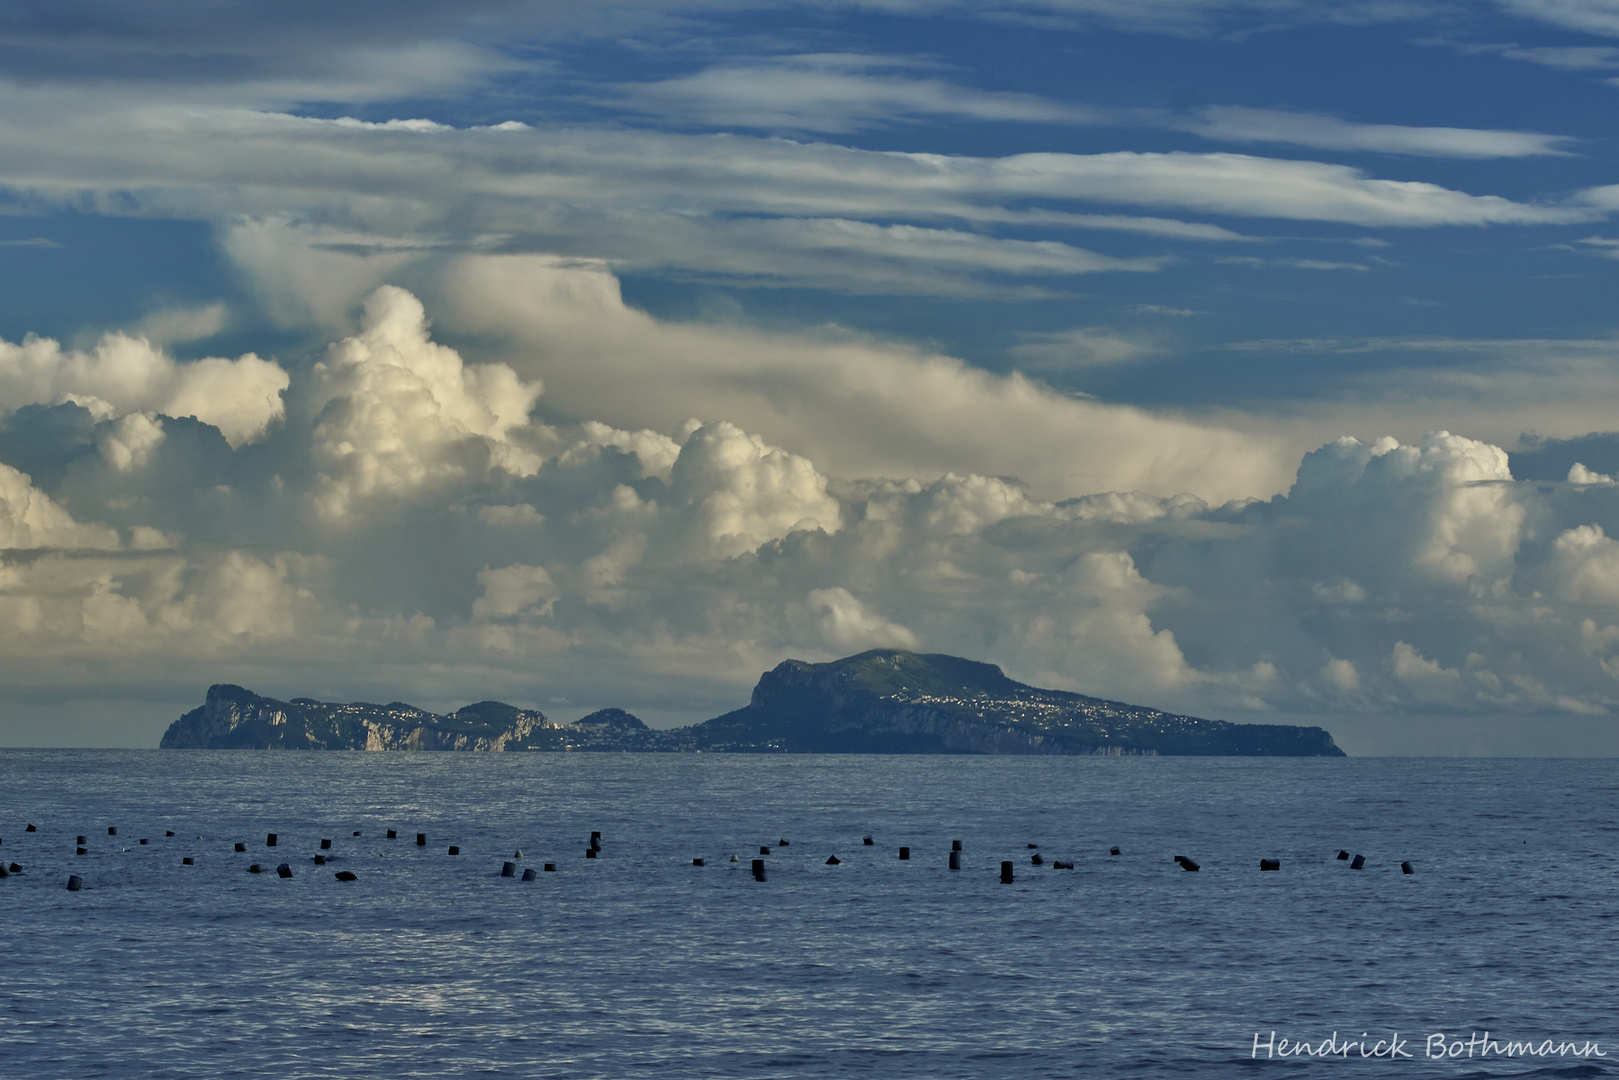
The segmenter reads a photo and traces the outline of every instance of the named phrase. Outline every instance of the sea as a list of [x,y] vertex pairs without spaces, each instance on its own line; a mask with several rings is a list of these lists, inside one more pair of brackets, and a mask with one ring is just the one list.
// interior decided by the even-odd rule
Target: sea
[[0,882],[0,1078],[433,1077],[624,1078],[1449,1077],[1619,1076],[1619,763],[1609,760],[1116,758],[0,750],[0,861],[22,867]]

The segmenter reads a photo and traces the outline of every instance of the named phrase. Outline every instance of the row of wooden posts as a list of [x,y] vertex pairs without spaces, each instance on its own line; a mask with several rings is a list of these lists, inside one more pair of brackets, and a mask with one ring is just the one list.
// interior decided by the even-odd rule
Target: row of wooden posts
[[[947,867],[953,871],[961,871],[962,841],[953,839]],[[1361,870],[1366,866],[1365,856],[1340,850],[1336,860],[1350,862],[1350,869]],[[584,857],[597,859],[602,849],[601,833],[593,830]],[[1008,885],[1015,880],[1014,862],[1006,859],[1000,863],[1000,881]],[[756,881],[767,881],[765,859],[754,858],[750,867]],[[1199,872],[1200,865],[1185,855],[1175,855],[1173,861],[1186,871]],[[515,861],[503,861],[499,876],[505,878],[518,877]],[[1280,871],[1280,860],[1261,858],[1259,871]],[[0,879],[23,870],[17,863],[0,864]],[[295,876],[289,862],[283,862],[274,869],[283,880]],[[79,891],[84,887],[81,875],[70,875],[66,886],[69,891]],[[347,882],[359,880],[352,871],[343,870],[335,873],[336,880]],[[76,837],[76,853],[83,856],[88,851],[86,835]],[[898,860],[910,861],[912,848],[904,845],[898,849]],[[1057,860],[1049,864],[1055,869],[1075,869],[1074,862]],[[522,870],[521,881],[537,880],[537,872],[531,867]],[[272,832],[267,834],[265,847],[278,847],[279,835]],[[1046,864],[1042,854],[1036,850],[1029,860],[1035,867]],[[1415,874],[1412,862],[1406,860],[1400,864],[1403,875]],[[429,841],[426,833],[416,833],[416,846],[425,847]],[[247,868],[250,873],[266,873],[264,865],[254,863]],[[319,845],[322,852],[332,849],[332,839],[322,838]],[[327,862],[327,856],[318,853],[312,860],[319,866]],[[247,851],[246,843],[234,842],[234,849],[238,854]],[[460,855],[459,845],[450,845],[447,852],[451,857]],[[826,861],[826,865],[839,865],[841,861],[834,853]],[[543,863],[544,872],[556,872],[556,863]],[[873,846],[876,842],[872,836],[864,836],[863,846]],[[692,860],[693,866],[704,867],[706,859],[699,857]],[[397,829],[387,829],[387,839],[397,839]],[[1112,846],[1109,856],[1120,856],[1120,847]],[[117,836],[117,826],[108,826],[108,836]],[[760,856],[770,854],[770,846],[760,846]],[[194,857],[185,856],[182,865],[194,865]],[[776,846],[790,846],[790,842],[783,837]],[[38,827],[29,823],[25,831],[36,832]],[[149,845],[149,839],[141,838],[138,844]],[[164,836],[174,837],[174,830],[167,830]],[[739,857],[733,854],[729,861],[738,863]],[[1029,843],[1027,848],[1038,849],[1038,844]],[[513,859],[523,858],[519,849]],[[352,836],[362,836],[357,829]]]

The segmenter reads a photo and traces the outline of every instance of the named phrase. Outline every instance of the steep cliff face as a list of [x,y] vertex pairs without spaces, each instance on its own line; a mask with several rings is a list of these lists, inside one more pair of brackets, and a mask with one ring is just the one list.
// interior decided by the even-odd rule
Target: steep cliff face
[[1274,725],[1245,725],[1206,720],[1066,692],[1037,689],[1011,680],[996,666],[940,655],[923,655],[893,650],[876,650],[823,665],[789,660],[760,678],[749,706],[692,728],[697,744],[704,749],[892,753],[1343,756],[1324,729]]

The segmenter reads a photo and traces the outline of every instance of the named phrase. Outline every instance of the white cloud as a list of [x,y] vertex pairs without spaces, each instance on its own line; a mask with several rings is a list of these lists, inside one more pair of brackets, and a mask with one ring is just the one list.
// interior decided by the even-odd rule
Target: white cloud
[[1565,154],[1572,138],[1526,132],[1447,127],[1420,127],[1385,124],[1354,123],[1326,115],[1231,106],[1209,106],[1197,111],[1200,123],[1193,128],[1199,135],[1214,140],[1242,142],[1277,142],[1338,151],[1366,151],[1407,155],[1464,158],[1509,158]]
[[1619,36],[1619,7],[1610,0],[1496,0],[1499,6],[1510,13],[1574,30],[1609,36]]
[[544,378],[547,406],[572,417],[593,417],[620,429],[672,431],[690,417],[726,418],[841,475],[937,476],[946,472],[1017,475],[1043,493],[1139,489],[1167,495],[1189,490],[1215,500],[1280,490],[1287,475],[1279,449],[1261,437],[1138,410],[1066,397],[1020,376],[999,377],[944,357],[838,334],[789,336],[721,326],[661,323],[623,304],[616,280],[602,269],[540,257],[480,257],[462,259],[449,270],[443,322],[511,342],[500,354],[526,378]]
[[1553,543],[1553,571],[1561,598],[1576,603],[1590,602],[1606,605],[1619,604],[1619,543],[1607,536],[1600,524],[1581,525],[1562,533]]
[[[1344,165],[1225,153],[1033,153],[997,157],[885,152],[761,137],[511,125],[458,129],[430,122],[321,119],[145,96],[120,107],[111,98],[53,86],[12,86],[0,125],[0,181],[36,204],[209,221],[219,226],[225,250],[248,274],[259,299],[282,325],[341,329],[358,298],[406,267],[443,258],[437,253],[493,245],[663,272],[738,276],[838,291],[1007,296],[1006,275],[1021,278],[1154,269],[1163,256],[1117,256],[1051,240],[983,234],[1016,225],[1136,232],[1183,240],[1240,240],[1224,225],[1154,216],[1162,212],[1400,228],[1565,223],[1601,219],[1608,209],[1600,190],[1572,202],[1533,203],[1378,176]],[[1473,140],[1479,146],[1512,134],[1485,132]],[[1140,208],[1148,214],[1108,213],[1110,207]]]
[[317,500],[323,518],[342,519],[356,500],[403,495],[418,487],[451,481],[484,460],[519,475],[535,472],[540,459],[510,438],[514,428],[525,427],[541,389],[539,382],[524,382],[506,365],[465,365],[457,353],[428,339],[425,312],[414,295],[387,285],[367,298],[362,333],[331,346],[326,360],[316,365],[309,409],[317,414],[314,451],[323,473]]
[[1619,48],[1604,46],[1542,46],[1526,47],[1514,44],[1462,44],[1446,41],[1422,42],[1424,44],[1448,45],[1465,54],[1491,54],[1569,71],[1592,71],[1619,67]]
[[915,650],[920,647],[917,638],[911,631],[870,611],[846,589],[840,587],[812,590],[805,599],[809,608],[820,615],[820,630],[827,644],[836,650],[854,652],[883,647]]
[[193,341],[213,337],[225,328],[229,315],[226,304],[217,303],[157,311],[143,318],[137,328],[139,335],[161,349],[176,343]]
[[478,579],[484,593],[472,603],[471,614],[476,619],[511,617],[527,613],[549,616],[558,595],[557,587],[547,571],[542,567],[515,564],[502,568],[478,573]]
[[13,549],[59,548],[88,548],[115,549],[120,545],[116,533],[104,526],[80,524],[60,505],[33,485],[30,477],[7,465],[0,464],[0,548]]
[[1613,477],[1592,471],[1581,463],[1576,462],[1570,469],[1566,481],[1572,484],[1589,485],[1612,485],[1616,483]]
[[282,394],[288,385],[288,375],[279,365],[250,353],[233,360],[215,357],[188,362],[175,361],[142,337],[106,334],[91,352],[65,350],[53,339],[31,337],[19,344],[0,341],[0,410],[9,411],[31,404],[54,404],[69,401],[84,405],[99,419],[111,419],[137,413],[158,413],[175,417],[193,416],[220,429],[233,446],[256,441],[284,414]]
[[733,61],[689,75],[653,82],[622,85],[616,105],[681,121],[713,125],[838,134],[922,117],[944,117],[992,122],[1095,122],[1102,112],[1061,105],[1034,95],[969,89],[934,78],[919,78],[908,73],[920,65],[897,58],[849,54],[811,54]]
[[[543,423],[528,415],[538,388],[508,367],[469,364],[430,337],[420,303],[391,287],[373,294],[361,332],[336,343],[321,365],[294,369],[288,417],[261,446],[234,448],[138,412],[93,424],[49,492],[9,465],[0,470],[0,545],[13,550],[0,568],[0,671],[14,687],[54,686],[70,669],[97,686],[202,686],[222,672],[286,695],[341,682],[342,694],[440,702],[559,695],[632,707],[718,713],[740,701],[759,672],[788,656],[817,660],[878,644],[988,658],[1029,681],[1204,715],[1340,711],[1598,713],[1619,705],[1619,506],[1603,483],[1541,484],[1513,481],[1501,448],[1439,431],[1417,441],[1340,439],[1305,456],[1288,491],[1260,501],[1171,496],[1049,477],[1050,495],[1010,475],[969,469],[860,478],[741,424],[721,419],[638,426],[616,419]],[[545,340],[536,354],[589,339],[628,366],[596,369],[622,387],[696,354],[709,359],[683,377],[722,389],[732,350],[777,398],[807,408],[834,365],[816,363],[809,384],[788,379],[827,345],[662,325],[622,308],[602,271],[551,267],[546,303],[573,292],[551,316],[594,331]],[[888,363],[887,378],[931,412],[929,358],[844,342],[863,370]],[[1034,396],[996,430],[1019,430],[1047,459],[1062,443],[1039,429],[1050,401]],[[1011,382],[965,382],[981,423]],[[910,421],[899,391],[845,429],[852,437],[875,415]],[[1163,425],[1129,453],[1117,439],[1105,445],[1109,467],[1180,430]],[[496,260],[470,282],[510,280],[529,263]],[[339,529],[324,515],[335,485],[347,485]],[[783,367],[752,368],[743,359],[786,350]]]
[[672,469],[670,491],[689,508],[697,536],[717,555],[735,555],[757,549],[761,544],[803,529],[835,533],[842,523],[838,503],[826,490],[826,480],[810,461],[772,446],[722,420],[692,432]]
[[1103,328],[1090,327],[1050,333],[1024,333],[1020,344],[1008,350],[1024,371],[1057,370],[1115,365],[1128,362],[1159,351],[1150,343]]
[[105,461],[119,472],[127,473],[145,466],[153,450],[163,442],[165,435],[160,419],[144,413],[131,413],[117,420],[98,440],[98,446]]
[[1366,271],[1370,268],[1360,263],[1350,263],[1286,257],[1267,258],[1249,257],[1226,257],[1215,260],[1220,264],[1245,266],[1256,268],[1275,266],[1297,269],[1320,270],[1343,270]]

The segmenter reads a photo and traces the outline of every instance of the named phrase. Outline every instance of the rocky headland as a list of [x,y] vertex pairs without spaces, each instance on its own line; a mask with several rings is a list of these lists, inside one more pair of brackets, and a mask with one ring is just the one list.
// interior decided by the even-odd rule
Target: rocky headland
[[1243,724],[1204,719],[1015,682],[993,665],[945,655],[875,650],[827,663],[785,662],[761,677],[747,706],[691,727],[655,731],[622,709],[606,709],[563,725],[538,712],[487,700],[441,716],[405,704],[325,703],[306,698],[280,702],[228,684],[210,687],[204,704],[173,723],[161,739],[163,748],[419,750],[1132,755],[1344,756],[1328,732],[1319,727]]

